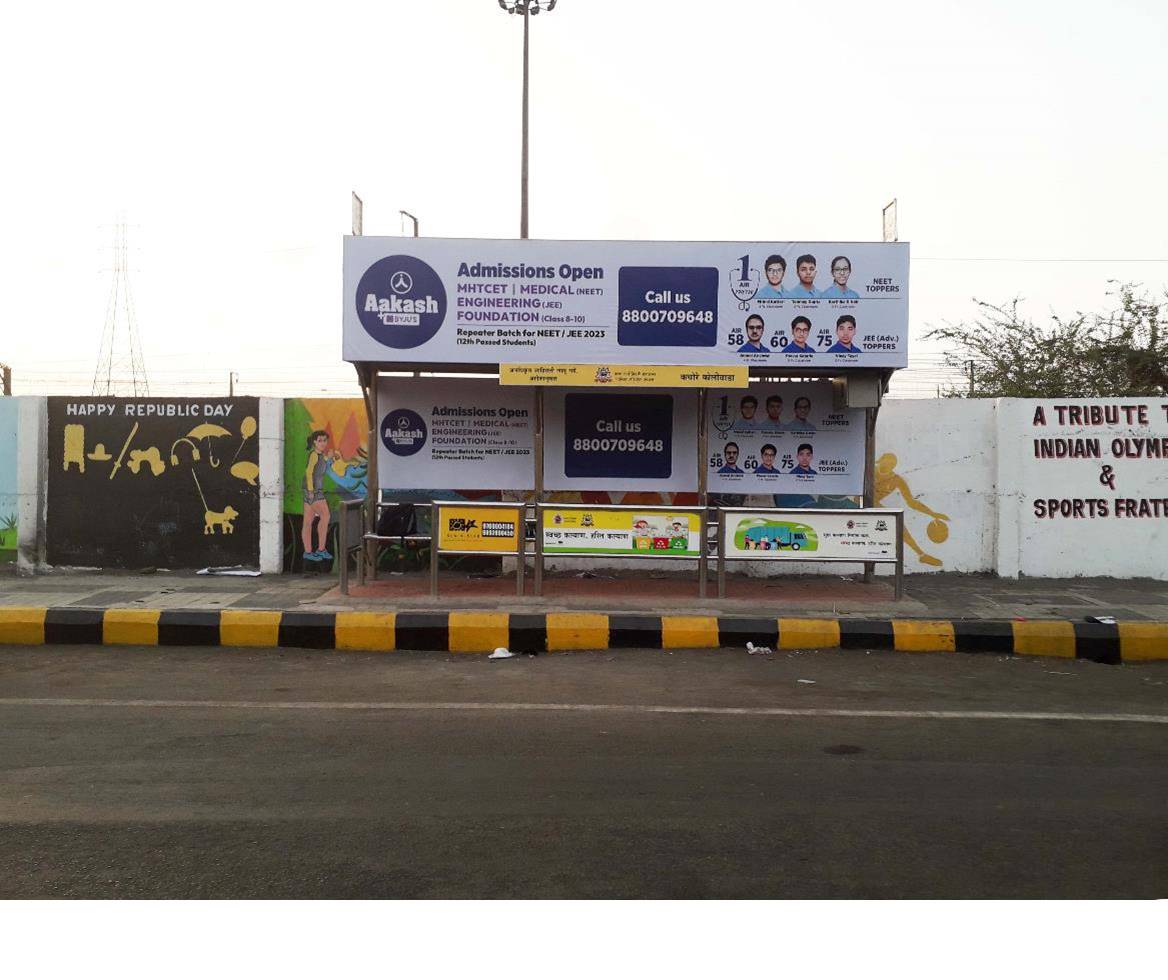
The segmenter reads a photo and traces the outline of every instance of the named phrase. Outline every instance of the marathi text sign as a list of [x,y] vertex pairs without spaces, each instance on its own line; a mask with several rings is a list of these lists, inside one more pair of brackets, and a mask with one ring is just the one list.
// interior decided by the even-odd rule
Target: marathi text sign
[[500,553],[517,553],[522,539],[523,527],[523,509],[521,505],[514,508],[439,504],[438,547],[440,551]]
[[749,380],[749,370],[743,366],[712,367],[689,367],[642,365],[528,364],[501,364],[500,369],[500,383],[504,385],[559,386],[575,387],[603,386],[635,388],[657,387],[676,388],[747,387]]
[[429,489],[452,488],[527,490],[534,486],[534,396],[530,390],[500,387],[493,381],[470,379],[417,379],[381,377],[378,389],[378,482],[382,489]]
[[827,382],[753,384],[748,391],[710,391],[708,398],[708,435],[707,484],[709,491],[745,494],[862,494],[865,453],[864,430],[865,415],[862,409],[833,410],[831,383]]
[[799,509],[795,510],[726,511],[724,518],[722,547],[724,557],[777,560],[843,560],[888,562],[897,560],[897,511],[858,510],[843,512],[833,512]]
[[583,507],[544,509],[543,514],[543,550],[545,554],[563,554],[637,556],[668,558],[698,557],[702,524],[701,514],[689,511],[639,510],[602,510]]
[[908,245],[900,243],[719,243],[550,241],[352,237],[344,241],[343,357],[348,361],[403,362],[723,365],[832,370],[847,367],[904,367],[907,363]]

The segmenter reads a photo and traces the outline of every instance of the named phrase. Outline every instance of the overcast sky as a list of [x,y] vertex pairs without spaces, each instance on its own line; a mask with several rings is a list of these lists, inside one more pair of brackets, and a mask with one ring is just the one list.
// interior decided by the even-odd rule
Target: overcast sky
[[[841,0],[825,3],[563,0],[532,22],[531,237],[704,240],[879,240],[882,205],[898,197],[901,239],[912,243],[910,359],[937,349],[921,340],[929,325],[972,315],[971,296],[999,302],[1023,295],[1033,315],[1102,308],[1110,279],[1138,281],[1160,291],[1168,280],[1168,5],[1162,1],[990,0],[976,4]],[[14,4],[6,12],[4,57],[3,306],[0,359],[16,366],[17,393],[88,390],[106,315],[114,224],[123,212],[129,226],[131,281],[147,368],[154,393],[222,393],[233,369],[244,393],[279,394],[355,390],[352,369],[341,361],[341,238],[349,230],[351,189],[366,200],[365,234],[402,234],[401,208],[416,213],[426,236],[517,237],[522,24],[489,0],[160,4],[111,2]]]

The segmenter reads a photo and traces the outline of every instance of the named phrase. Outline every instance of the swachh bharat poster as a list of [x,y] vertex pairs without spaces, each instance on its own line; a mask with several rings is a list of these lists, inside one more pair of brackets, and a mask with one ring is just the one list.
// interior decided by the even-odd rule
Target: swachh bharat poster
[[699,557],[701,518],[698,513],[682,511],[607,511],[582,509],[547,509],[544,514],[543,551],[547,554],[618,555],[633,555],[668,558]]
[[851,511],[840,513],[802,510],[754,512],[727,511],[723,533],[723,554],[728,558],[788,560],[797,559],[872,561],[890,561],[896,558],[897,511]]

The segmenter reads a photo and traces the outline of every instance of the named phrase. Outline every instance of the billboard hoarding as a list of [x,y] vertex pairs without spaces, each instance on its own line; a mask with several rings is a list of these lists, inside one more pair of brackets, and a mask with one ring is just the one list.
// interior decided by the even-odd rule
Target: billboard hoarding
[[703,517],[697,512],[682,510],[674,511],[625,509],[607,510],[582,507],[549,508],[542,509],[542,549],[544,554],[599,555],[660,558],[699,558]]
[[908,245],[900,243],[812,243],[612,242],[349,237],[344,246],[343,358],[350,361],[490,364],[516,362],[586,364],[737,365],[807,370],[907,366]]
[[544,488],[550,491],[604,489],[664,491],[693,491],[697,489],[697,392],[662,389],[648,392],[553,389],[545,394]]
[[532,390],[499,387],[494,381],[478,379],[400,378],[381,377],[378,389],[378,483],[382,489],[424,489],[449,488],[526,490],[534,486],[534,396]]
[[862,494],[865,453],[865,415],[863,409],[833,410],[831,382],[779,382],[756,384],[747,392],[730,390],[711,391],[707,397],[708,455],[706,461],[708,490],[718,493],[824,494],[843,495]]
[[522,505],[515,507],[460,505],[454,506],[438,503],[438,550],[444,552],[517,553],[521,545],[523,529]]
[[865,510],[838,511],[792,510],[754,510],[724,510],[721,537],[722,556],[728,559],[892,562],[897,560],[898,512]]

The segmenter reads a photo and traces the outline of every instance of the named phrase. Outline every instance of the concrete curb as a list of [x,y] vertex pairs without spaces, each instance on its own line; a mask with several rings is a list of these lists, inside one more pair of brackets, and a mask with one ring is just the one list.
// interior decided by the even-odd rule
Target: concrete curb
[[1107,664],[1168,660],[1168,622],[1126,622],[1110,625],[1062,620],[976,620],[763,618],[582,613],[515,614],[491,612],[401,613],[232,610],[175,610],[0,607],[0,645],[83,644],[287,648],[383,652],[403,651],[486,652],[501,646],[519,652],[639,648],[663,649],[744,648],[747,642],[779,649],[862,649],[913,652],[953,652],[1043,656],[1084,659]]

